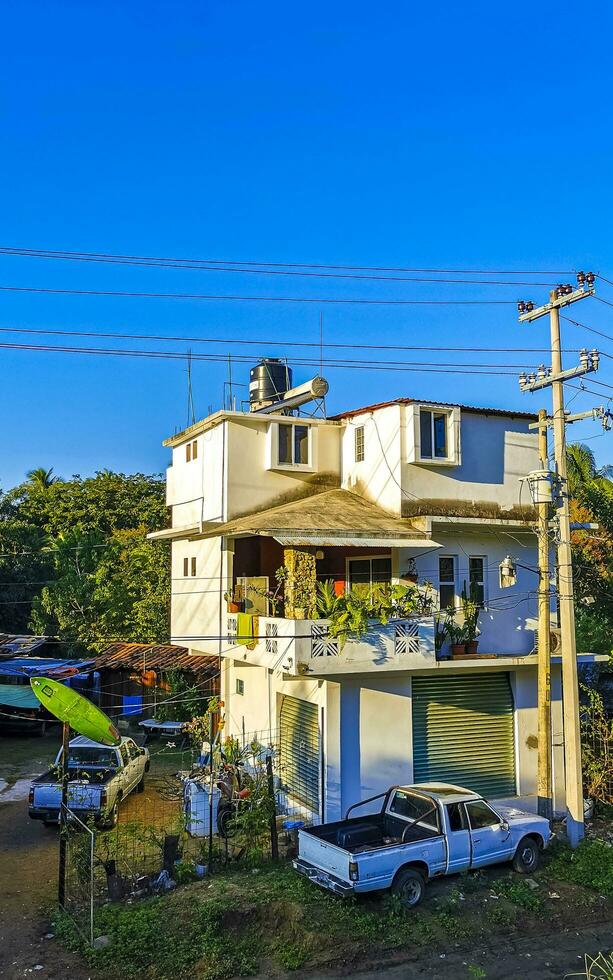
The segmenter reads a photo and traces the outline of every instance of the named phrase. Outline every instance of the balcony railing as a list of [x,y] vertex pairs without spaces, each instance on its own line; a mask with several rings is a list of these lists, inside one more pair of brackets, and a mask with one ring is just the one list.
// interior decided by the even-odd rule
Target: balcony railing
[[290,674],[330,674],[371,670],[403,670],[424,667],[435,663],[434,620],[430,617],[391,620],[385,625],[374,621],[367,633],[359,639],[348,639],[342,650],[339,640],[329,635],[328,620],[292,620],[274,617],[259,617],[257,621],[257,635],[250,643],[244,638],[240,643],[237,634],[238,623],[236,614],[228,614],[226,620],[228,646],[225,652],[233,657],[284,671]]

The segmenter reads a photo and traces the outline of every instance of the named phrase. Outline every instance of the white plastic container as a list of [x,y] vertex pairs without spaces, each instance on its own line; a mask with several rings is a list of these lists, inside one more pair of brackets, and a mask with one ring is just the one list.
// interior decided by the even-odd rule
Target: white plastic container
[[[186,779],[184,786],[184,804],[186,820],[186,830],[192,837],[207,837],[209,833],[210,821],[210,787],[203,782],[192,779]],[[217,833],[217,812],[220,795],[218,787],[213,787],[213,832]]]

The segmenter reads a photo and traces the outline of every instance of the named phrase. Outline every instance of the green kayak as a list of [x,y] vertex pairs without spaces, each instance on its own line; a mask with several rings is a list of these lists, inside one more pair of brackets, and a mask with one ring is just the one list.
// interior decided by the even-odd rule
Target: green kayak
[[63,684],[45,677],[32,677],[30,683],[33,691],[40,702],[49,712],[61,721],[69,724],[74,731],[98,743],[115,747],[121,743],[121,736],[107,715],[80,694]]

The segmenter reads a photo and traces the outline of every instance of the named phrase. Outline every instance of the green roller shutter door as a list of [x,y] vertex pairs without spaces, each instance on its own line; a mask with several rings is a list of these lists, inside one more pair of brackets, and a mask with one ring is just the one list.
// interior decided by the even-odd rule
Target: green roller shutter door
[[319,813],[320,807],[320,744],[318,706],[309,702],[284,695],[280,711],[280,753],[281,779],[288,788],[291,795],[311,809]]
[[513,700],[508,673],[487,674],[413,679],[413,738],[415,782],[445,782],[460,785],[490,797],[513,796],[516,792]]

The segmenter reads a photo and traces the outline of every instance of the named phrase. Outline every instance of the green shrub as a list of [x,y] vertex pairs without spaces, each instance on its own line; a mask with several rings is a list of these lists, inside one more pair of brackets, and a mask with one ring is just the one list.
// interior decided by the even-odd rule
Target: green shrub
[[549,870],[555,877],[591,888],[609,897],[613,897],[613,847],[601,840],[584,840],[574,852],[567,847],[559,848],[549,866]]

